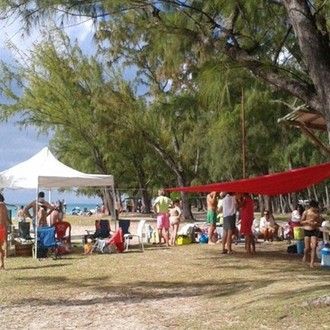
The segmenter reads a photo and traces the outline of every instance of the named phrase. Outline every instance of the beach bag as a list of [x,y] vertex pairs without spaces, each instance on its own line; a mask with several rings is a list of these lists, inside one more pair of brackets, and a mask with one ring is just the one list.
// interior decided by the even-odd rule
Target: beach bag
[[297,245],[295,244],[291,245],[289,245],[287,249],[287,253],[294,254],[298,253],[297,252]]
[[202,233],[201,235],[200,233],[199,239],[199,243],[202,244],[207,244],[208,242],[208,236],[206,234]]
[[48,254],[48,248],[43,247],[39,247],[38,245],[37,250],[37,258],[39,259],[43,258],[47,258]]

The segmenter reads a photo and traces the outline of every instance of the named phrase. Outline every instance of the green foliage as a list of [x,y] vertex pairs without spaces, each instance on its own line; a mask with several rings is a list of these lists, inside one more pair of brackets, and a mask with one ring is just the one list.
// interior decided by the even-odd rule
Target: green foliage
[[[288,23],[288,16],[284,7],[275,1],[227,1],[223,0],[159,1],[141,0],[59,1],[18,1],[16,6],[10,1],[1,1],[2,8],[10,8],[31,23],[35,20],[53,15],[60,5],[65,19],[72,15],[86,15],[95,20],[97,30],[95,39],[99,46],[100,58],[84,56],[78,46],[72,43],[60,32],[35,49],[28,65],[18,72],[3,68],[2,93],[12,101],[2,105],[4,119],[17,112],[23,113],[23,124],[34,124],[42,130],[54,129],[53,144],[62,158],[79,169],[115,174],[124,188],[135,187],[143,183],[153,187],[177,185],[179,179],[186,182],[203,183],[242,177],[241,123],[242,93],[246,119],[248,162],[248,176],[257,175],[322,161],[313,147],[293,129],[287,130],[276,122],[289,111],[284,104],[276,101],[298,102],[290,93],[275,92],[264,84],[255,72],[272,73],[278,77],[311,86],[311,78],[306,68],[297,39]],[[328,26],[329,2],[315,1],[313,10],[318,26]],[[121,71],[133,67],[137,69],[136,79],[131,82],[124,81]],[[25,88],[22,96],[13,93],[13,82]],[[148,94],[138,97],[135,91],[143,83]]]

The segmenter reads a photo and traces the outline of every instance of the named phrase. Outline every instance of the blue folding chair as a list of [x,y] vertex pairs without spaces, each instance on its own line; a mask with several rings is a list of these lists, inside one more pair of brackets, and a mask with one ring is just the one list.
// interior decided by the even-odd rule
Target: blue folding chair
[[53,251],[56,259],[57,255],[57,244],[55,236],[55,227],[40,227],[38,228],[37,229],[37,257],[38,259],[47,257],[49,251]]

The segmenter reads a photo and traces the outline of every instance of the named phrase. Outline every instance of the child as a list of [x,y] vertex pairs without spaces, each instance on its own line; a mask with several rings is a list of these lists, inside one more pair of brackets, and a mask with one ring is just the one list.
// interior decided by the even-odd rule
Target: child
[[87,241],[85,245],[84,243],[84,254],[87,255],[92,254],[93,250],[93,245],[92,240],[91,238],[87,238]]

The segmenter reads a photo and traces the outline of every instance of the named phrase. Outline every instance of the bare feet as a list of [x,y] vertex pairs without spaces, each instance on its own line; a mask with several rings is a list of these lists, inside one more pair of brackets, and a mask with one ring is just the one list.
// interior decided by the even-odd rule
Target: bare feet
[[209,241],[208,244],[210,245],[214,245],[217,244],[211,241]]

